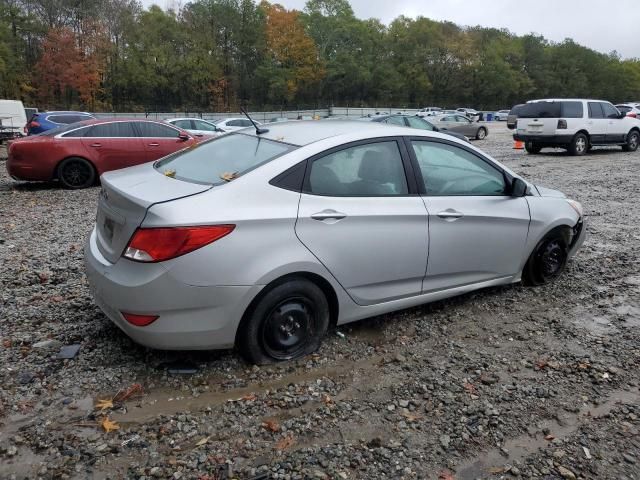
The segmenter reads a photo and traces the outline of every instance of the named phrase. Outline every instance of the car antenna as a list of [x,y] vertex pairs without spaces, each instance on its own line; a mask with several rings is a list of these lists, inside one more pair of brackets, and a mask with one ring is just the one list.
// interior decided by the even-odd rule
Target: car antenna
[[257,136],[258,135],[266,133],[270,130],[263,128],[259,127],[255,122],[248,114],[243,107],[240,107],[241,112],[249,119],[253,125],[256,131]]

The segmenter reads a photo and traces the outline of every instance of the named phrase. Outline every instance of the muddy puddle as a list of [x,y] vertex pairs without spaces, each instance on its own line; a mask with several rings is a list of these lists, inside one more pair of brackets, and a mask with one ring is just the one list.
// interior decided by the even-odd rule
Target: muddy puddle
[[574,414],[565,412],[557,419],[544,419],[534,426],[536,431],[535,435],[525,434],[505,441],[502,446],[509,453],[505,454],[499,447],[492,449],[464,462],[457,466],[455,479],[460,480],[472,480],[478,478],[485,478],[493,473],[498,474],[507,470],[508,466],[512,466],[523,460],[528,456],[550,445],[550,440],[546,440],[542,431],[548,428],[554,438],[561,439],[569,436],[578,430],[581,425],[587,423],[594,418],[600,417],[608,413],[616,406],[620,404],[637,404],[640,400],[640,392],[635,389],[630,391],[622,390],[614,391],[607,401],[596,406],[591,405],[583,407],[579,412]]

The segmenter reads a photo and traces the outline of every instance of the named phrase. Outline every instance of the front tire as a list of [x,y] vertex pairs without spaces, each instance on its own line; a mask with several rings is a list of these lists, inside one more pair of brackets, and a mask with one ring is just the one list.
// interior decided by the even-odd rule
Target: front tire
[[264,364],[300,358],[313,352],[318,349],[329,325],[330,314],[328,301],[322,290],[315,284],[303,278],[295,278],[275,286],[262,296],[251,310],[247,312],[247,318],[241,325],[237,338],[237,345],[241,354],[249,363]]
[[89,187],[94,184],[96,177],[96,173],[92,164],[88,161],[79,157],[71,157],[62,161],[58,168],[57,173],[58,178],[64,187],[68,189],[81,189]]
[[482,127],[480,128],[479,128],[476,134],[476,138],[477,140],[481,140],[485,139],[487,135],[487,131],[486,128]]
[[537,154],[541,152],[542,147],[534,142],[528,141],[529,142],[525,142],[525,147],[526,151],[530,154]]
[[522,284],[535,286],[552,282],[561,275],[565,268],[568,260],[568,247],[564,238],[560,232],[556,232],[549,235],[540,241],[525,264],[522,275]]
[[627,144],[622,147],[624,152],[635,152],[638,148],[640,144],[640,134],[637,130],[633,130],[628,134],[627,139]]
[[586,135],[582,133],[577,133],[574,137],[568,149],[570,153],[575,156],[581,156],[586,154],[589,148],[589,141]]

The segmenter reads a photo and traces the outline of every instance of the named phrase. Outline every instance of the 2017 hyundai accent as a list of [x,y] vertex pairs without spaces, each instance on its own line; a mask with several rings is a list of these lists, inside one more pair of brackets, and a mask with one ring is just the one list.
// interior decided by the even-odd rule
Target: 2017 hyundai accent
[[487,287],[513,283],[541,284],[556,279],[585,239],[582,205],[556,191],[530,184],[474,146],[443,134],[373,123],[347,122],[294,122],[243,130],[217,138],[151,163],[103,174],[96,225],[85,247],[86,271],[95,300],[108,317],[136,342],[160,349],[215,349],[236,346],[247,360],[257,363],[294,359],[316,350],[330,324],[342,324]]

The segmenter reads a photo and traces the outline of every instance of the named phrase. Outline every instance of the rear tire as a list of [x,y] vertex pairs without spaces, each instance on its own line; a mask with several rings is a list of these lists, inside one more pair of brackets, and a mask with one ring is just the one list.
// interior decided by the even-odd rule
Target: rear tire
[[294,278],[269,289],[246,314],[247,316],[241,325],[237,335],[237,346],[241,354],[249,363],[264,364],[300,358],[313,352],[318,349],[329,326],[330,314],[328,302],[322,290],[315,284],[303,278]]
[[92,164],[88,161],[79,157],[71,157],[62,161],[57,170],[57,174],[58,178],[64,187],[68,189],[81,189],[89,187],[94,184],[96,177],[96,171]]
[[481,140],[485,139],[487,135],[487,131],[486,128],[482,127],[478,129],[476,135],[476,140]]
[[534,142],[528,141],[529,142],[525,142],[525,147],[526,151],[530,154],[537,154],[541,152],[542,147]]
[[586,135],[582,133],[577,133],[574,137],[568,149],[569,153],[576,156],[581,156],[586,154],[589,148],[589,141]]
[[636,130],[632,130],[627,136],[627,144],[622,147],[623,151],[628,152],[635,152],[638,148],[640,144],[640,133]]
[[549,283],[558,278],[564,270],[566,266],[568,258],[568,247],[562,233],[555,231],[540,241],[525,264],[522,274],[522,284],[534,286]]

